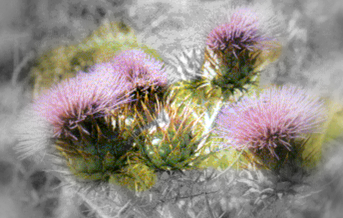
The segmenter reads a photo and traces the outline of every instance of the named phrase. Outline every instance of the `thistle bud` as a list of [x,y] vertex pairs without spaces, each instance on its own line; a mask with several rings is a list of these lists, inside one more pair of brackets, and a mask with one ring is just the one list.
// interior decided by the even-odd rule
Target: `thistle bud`
[[[139,148],[145,163],[149,166],[157,170],[177,170],[194,169],[206,156],[206,149],[208,145],[207,135],[202,133],[199,122],[201,120],[195,118],[192,113],[194,113],[193,109],[189,107],[180,108],[170,105],[161,107],[161,109],[158,116],[147,116],[154,118],[154,122],[144,128],[136,139],[136,142]],[[150,113],[146,109],[145,113]]]

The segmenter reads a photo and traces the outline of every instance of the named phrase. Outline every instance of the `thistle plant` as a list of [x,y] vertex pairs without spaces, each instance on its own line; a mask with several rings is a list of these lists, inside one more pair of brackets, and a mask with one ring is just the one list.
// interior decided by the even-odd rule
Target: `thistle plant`
[[[304,90],[293,86],[273,87],[257,91],[259,75],[269,63],[275,61],[279,55],[281,42],[274,33],[273,15],[262,17],[258,9],[240,7],[233,10],[210,29],[199,47],[185,51],[173,61],[161,60],[157,52],[137,43],[129,28],[112,35],[106,30],[101,28],[81,43],[70,47],[63,47],[66,51],[72,48],[76,50],[64,57],[65,68],[57,70],[54,76],[59,79],[61,71],[70,72],[69,78],[57,83],[44,92],[39,89],[40,95],[20,118],[21,125],[16,128],[21,141],[17,147],[24,157],[35,156],[39,158],[49,155],[53,156],[53,165],[67,184],[90,191],[86,194],[77,189],[77,193],[101,218],[112,217],[160,217],[167,213],[172,217],[219,217],[233,213],[235,200],[230,196],[246,195],[254,196],[253,202],[261,202],[267,185],[275,185],[275,178],[281,175],[284,169],[303,169],[320,154],[321,144],[314,144],[312,138],[321,134],[327,117],[323,101]],[[38,67],[34,68],[35,85],[42,83],[43,70]],[[203,212],[192,213],[181,208],[190,208],[195,197],[196,206]],[[40,63],[44,65],[54,58],[43,55]],[[225,193],[215,196],[219,185],[225,186]],[[241,193],[245,184],[254,186],[255,193],[249,188]],[[271,176],[261,175],[267,169],[275,174]],[[240,202],[248,205],[249,200],[242,198]],[[49,73],[58,67],[52,64]],[[257,180],[249,170],[255,172]],[[248,178],[238,175],[246,173]],[[177,204],[170,204],[172,198]],[[237,186],[241,191],[233,191]],[[231,168],[235,165],[236,174]],[[121,206],[116,205],[120,200]]]

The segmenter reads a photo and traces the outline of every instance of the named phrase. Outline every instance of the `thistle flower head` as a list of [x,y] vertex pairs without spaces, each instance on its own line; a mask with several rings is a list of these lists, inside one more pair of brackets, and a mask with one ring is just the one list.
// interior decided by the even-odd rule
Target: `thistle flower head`
[[227,50],[231,51],[240,50],[246,49],[251,51],[256,48],[261,49],[261,42],[268,41],[272,39],[264,33],[260,23],[258,15],[253,10],[246,8],[240,8],[232,13],[231,17],[229,18],[227,22],[220,24],[213,29],[212,29],[207,38],[207,42],[206,43],[212,51],[221,51],[223,52]]
[[168,84],[167,79],[167,73],[164,68],[163,63],[151,57],[142,50],[136,49],[124,51],[118,54],[111,63],[113,64],[113,69],[125,78],[127,83],[130,85],[129,91],[132,93],[132,97],[133,101],[129,105],[133,111],[135,107],[138,111],[142,111],[142,104],[146,104],[153,108],[156,103],[162,100],[166,90]]
[[51,125],[53,129],[53,134],[51,137],[55,141],[47,148],[54,148],[53,154],[57,157],[59,162],[68,168],[67,170],[60,169],[67,174],[70,170],[78,179],[89,180],[96,180],[109,181],[110,175],[119,172],[122,167],[126,165],[126,159],[132,146],[133,138],[132,140],[130,133],[134,131],[129,127],[125,125],[125,115],[122,119],[122,109],[130,102],[130,98],[126,98],[129,91],[129,85],[126,80],[122,75],[113,73],[110,65],[103,64],[96,67],[89,73],[80,73],[75,77],[58,84],[33,103],[35,113],[40,115],[40,117]]
[[132,84],[132,88],[137,89],[146,89],[150,87],[150,86],[154,86],[163,87],[167,85],[167,75],[163,67],[163,63],[151,57],[143,51],[138,49],[133,49],[131,50],[124,51],[117,55],[113,61],[114,65],[114,69],[124,75],[127,80]]
[[[256,82],[260,69],[261,63],[267,63],[266,55],[279,46],[276,39],[277,34],[273,32],[276,28],[273,21],[274,15],[267,12],[265,6],[256,6],[248,8],[240,7],[235,7],[225,13],[223,20],[219,12],[216,24],[206,34],[206,46],[202,78],[195,86],[201,89],[207,88],[203,91],[209,96],[219,96],[227,99],[237,94],[241,95]],[[264,14],[260,13],[264,10]]]
[[318,132],[325,119],[325,115],[322,101],[312,97],[304,90],[291,86],[285,86],[281,88],[273,88],[265,90],[258,96],[250,97],[246,97],[236,104],[232,104],[222,109],[221,113],[218,117],[216,122],[218,126],[217,133],[229,142],[235,149],[242,149],[246,148],[253,151],[268,149],[272,156],[277,158],[278,154],[275,151],[281,147],[285,148],[289,151],[293,150],[291,141],[304,137],[304,134],[309,134]]
[[122,103],[129,99],[122,99],[121,96],[128,88],[126,81],[118,75],[107,72],[100,73],[89,73],[91,74],[80,73],[75,77],[58,84],[34,102],[35,110],[39,112],[53,127],[55,136],[68,135],[71,129],[75,128],[78,124],[84,120],[89,116],[103,116],[108,112],[118,107]]

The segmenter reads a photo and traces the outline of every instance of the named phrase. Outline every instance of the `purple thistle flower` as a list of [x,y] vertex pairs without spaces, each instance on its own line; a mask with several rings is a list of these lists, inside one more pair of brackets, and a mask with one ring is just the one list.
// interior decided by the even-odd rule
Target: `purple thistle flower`
[[113,66],[115,71],[120,73],[124,75],[127,80],[132,84],[132,89],[142,88],[144,90],[152,86],[165,87],[167,84],[167,74],[163,67],[163,63],[151,57],[143,51],[138,49],[133,49],[131,50],[127,50],[122,52],[115,57],[113,61]]
[[97,117],[106,115],[110,111],[116,109],[120,104],[128,101],[130,99],[125,99],[122,97],[124,93],[127,93],[128,85],[123,77],[112,73],[109,71],[103,71],[86,74],[87,73],[80,73],[75,77],[58,84],[49,90],[45,94],[35,101],[34,106],[36,111],[50,123],[54,128],[54,136],[68,135],[68,130],[75,128],[81,122],[89,116]]
[[275,151],[278,147],[282,146],[289,151],[293,150],[291,141],[304,137],[304,134],[309,134],[318,132],[322,123],[325,121],[326,117],[323,102],[318,99],[312,97],[304,90],[291,86],[285,86],[281,88],[273,88],[265,90],[258,96],[250,97],[246,97],[236,104],[232,104],[222,109],[221,113],[218,117],[216,122],[218,126],[216,130],[219,136],[225,139],[234,148],[239,150],[247,148],[255,153],[263,149],[268,149],[274,157],[279,158]]
[[262,42],[271,40],[271,38],[266,35],[260,27],[260,23],[257,14],[253,11],[249,9],[245,8],[240,8],[232,14],[228,22],[220,24],[212,30],[209,34],[207,38],[207,44],[210,49],[214,51],[224,51],[228,49],[231,50],[241,50],[246,49],[250,51],[263,48],[260,43]]

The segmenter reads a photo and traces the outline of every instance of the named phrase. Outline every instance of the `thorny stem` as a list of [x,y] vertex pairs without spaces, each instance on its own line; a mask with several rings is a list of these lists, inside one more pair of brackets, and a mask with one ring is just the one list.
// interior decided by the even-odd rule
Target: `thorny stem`
[[238,153],[237,157],[230,166],[221,173],[219,174],[214,178],[212,179],[216,179],[228,172],[236,162],[237,162],[244,151],[245,148],[243,148],[239,154]]
[[91,207],[91,209],[97,213],[101,218],[110,218],[112,217],[108,216],[102,212],[103,211],[88,198],[81,192],[76,192],[81,198],[84,202],[86,202],[89,207]]
[[207,207],[211,218],[215,218],[212,210],[210,206],[209,201],[207,195],[208,195],[206,192],[204,196],[206,204]]

